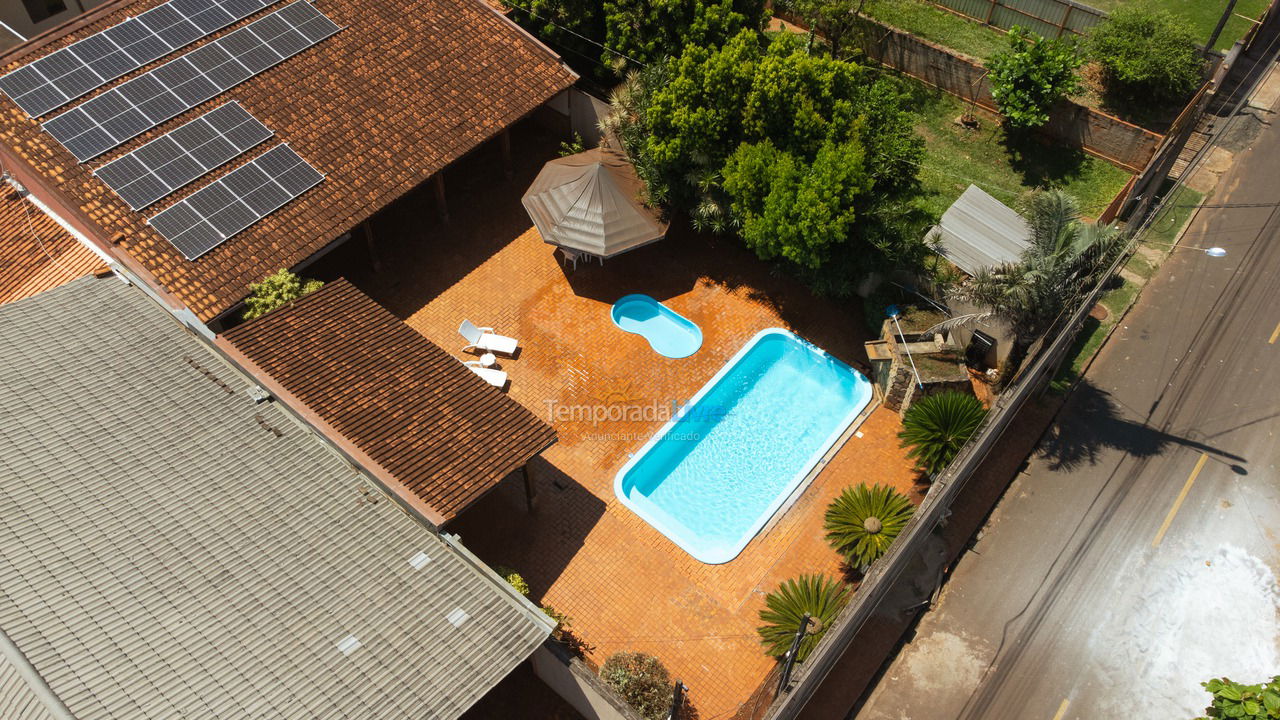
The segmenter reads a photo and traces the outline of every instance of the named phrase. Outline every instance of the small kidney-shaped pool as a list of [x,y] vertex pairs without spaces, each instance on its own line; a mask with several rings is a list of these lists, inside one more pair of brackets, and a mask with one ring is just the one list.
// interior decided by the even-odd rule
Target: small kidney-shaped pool
[[611,318],[618,327],[628,332],[640,335],[646,339],[654,351],[668,358],[684,358],[693,354],[702,346],[702,330],[694,323],[647,295],[643,294],[628,294],[616,301],[611,310]]
[[741,552],[872,399],[870,381],[852,368],[790,332],[774,328],[757,333],[615,476],[615,492],[621,502],[699,561],[710,564],[726,563]]

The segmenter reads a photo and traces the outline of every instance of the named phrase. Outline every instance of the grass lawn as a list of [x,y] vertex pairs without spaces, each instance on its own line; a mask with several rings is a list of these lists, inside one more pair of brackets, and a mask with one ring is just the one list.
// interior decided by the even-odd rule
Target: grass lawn
[[[1164,9],[1175,15],[1185,18],[1191,23],[1201,42],[1207,41],[1226,6],[1226,0],[1090,0],[1086,3],[1104,11],[1110,11],[1126,3],[1145,2],[1154,7]],[[1229,49],[1234,42],[1243,36],[1251,24],[1241,17],[1231,17],[1216,45],[1216,49],[1223,50]],[[1234,13],[1241,16],[1258,19],[1268,4],[1268,0],[1238,0]]]
[[886,24],[899,28],[915,36],[958,51],[984,61],[1007,44],[1003,33],[976,22],[964,18],[921,0],[868,0],[863,7],[864,14]]
[[920,175],[926,193],[919,200],[919,207],[935,217],[940,216],[971,182],[1006,204],[1012,204],[1020,195],[1033,188],[1060,187],[1078,199],[1086,216],[1095,217],[1103,211],[1128,180],[1129,174],[1106,162],[1078,151],[1033,141],[1007,145],[1003,132],[992,115],[979,110],[980,129],[968,130],[953,121],[965,111],[965,102],[913,82],[918,89],[915,108],[922,118],[916,129],[925,137],[927,154]]

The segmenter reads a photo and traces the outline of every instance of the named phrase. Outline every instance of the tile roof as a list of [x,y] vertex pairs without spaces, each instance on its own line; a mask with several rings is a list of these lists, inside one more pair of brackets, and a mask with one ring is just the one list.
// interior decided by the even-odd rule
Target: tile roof
[[[326,181],[196,261],[188,261],[112,192],[7,98],[0,95],[0,140],[103,229],[104,241],[122,234],[121,245],[205,321],[213,318],[245,297],[248,285],[279,268],[294,266],[569,86],[577,76],[544,46],[479,0],[398,0],[394,2],[324,0],[316,7],[345,29],[334,36],[92,161],[96,168],[227,100],[235,99],[277,134],[275,139],[148,209],[148,217],[281,142],[286,142],[327,177]],[[125,1],[109,4],[0,58],[6,72],[158,4],[160,0]],[[105,86],[110,88],[181,54],[203,46],[208,38]],[[216,38],[283,6],[282,2],[208,37]]]
[[478,378],[454,357],[406,325],[347,281],[339,279],[287,306],[226,332],[223,337],[367,454],[447,521],[556,440],[555,430],[517,402]]
[[82,245],[52,218],[30,203],[11,187],[0,183],[0,304],[28,297],[105,267],[103,261],[94,253]]
[[[137,289],[113,278],[88,277],[0,308],[0,594],[0,659],[14,664],[16,655],[35,669],[23,688],[11,668],[0,667],[0,709],[17,708],[29,718],[34,689],[51,694],[78,720],[138,718],[342,718],[346,720],[458,716],[540,645],[551,629],[542,614],[465,554],[415,521],[275,402],[255,404],[245,391],[251,384]],[[350,633],[361,645],[346,655],[338,646]]]

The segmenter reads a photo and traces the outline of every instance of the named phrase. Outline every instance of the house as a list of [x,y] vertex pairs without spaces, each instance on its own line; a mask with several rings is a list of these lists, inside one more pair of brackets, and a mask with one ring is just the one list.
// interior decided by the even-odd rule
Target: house
[[69,21],[81,14],[106,2],[106,0],[0,0],[0,50],[7,50],[33,37]]
[[239,718],[340,718],[456,717],[538,648],[553,628],[550,620],[456,542],[418,522],[365,471],[295,414],[139,290],[110,276],[88,277],[0,307],[0,356],[5,392],[0,393],[0,532],[5,552],[0,574],[0,712],[8,720],[162,717]]
[[106,266],[106,259],[78,241],[70,232],[12,187],[0,186],[0,304],[18,300],[58,286]]
[[[265,0],[218,4],[235,12],[165,44],[181,46],[166,52],[142,44],[136,61],[108,65],[93,77],[132,68],[120,77],[101,82],[71,74],[49,81],[35,64],[78,42],[87,42],[141,17],[166,17],[172,8],[159,0],[114,0],[0,57],[3,72],[20,74],[0,81],[7,94],[0,102],[0,160],[11,181],[32,193],[111,259],[113,268],[150,289],[192,328],[208,334],[223,328],[253,284],[277,269],[301,267],[351,237],[365,238],[363,223],[387,205],[431,180],[445,214],[445,173],[450,164],[491,140],[508,147],[508,127],[553,105],[566,109],[564,94],[578,77],[549,50],[481,0],[404,0],[394,3],[329,0],[319,4]],[[178,158],[159,169],[135,151],[147,145],[152,156],[184,132],[190,136],[215,111],[235,102],[259,135],[199,162]],[[293,187],[259,196],[220,197],[281,156],[310,167]],[[114,191],[105,180],[126,176],[160,188],[156,193]],[[175,220],[187,219],[197,246],[175,238]]]

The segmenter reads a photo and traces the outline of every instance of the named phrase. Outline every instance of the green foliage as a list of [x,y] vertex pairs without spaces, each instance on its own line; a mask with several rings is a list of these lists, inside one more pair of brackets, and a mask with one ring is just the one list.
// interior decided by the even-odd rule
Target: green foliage
[[[590,68],[604,77],[618,72],[632,61],[646,66],[678,53],[688,44],[719,46],[745,28],[760,32],[765,19],[764,0],[522,0],[503,0],[515,10],[510,17],[553,46],[566,51],[572,61],[593,61]],[[597,43],[609,49],[602,51]]]
[[991,268],[980,272],[955,291],[960,297],[986,309],[989,314],[1002,318],[1009,322],[1017,336],[1010,362],[1016,367],[1021,352],[1037,337],[1047,331],[1061,315],[1079,301],[1088,285],[1094,283],[1121,245],[1122,235],[1113,225],[1101,226],[1080,222],[1078,204],[1072,197],[1058,190],[1037,192],[1029,197],[1023,212],[1032,231],[1030,246],[1024,253],[1019,263]]
[[584,141],[580,134],[575,131],[572,135],[571,141],[561,141],[558,153],[560,157],[565,157],[577,154],[583,152],[587,149]]
[[1076,72],[1083,62],[1071,39],[1047,39],[1016,26],[1008,32],[1008,48],[993,55],[987,63],[993,96],[1008,125],[1016,129],[1038,128],[1048,122],[1052,107],[1063,97],[1080,91],[1081,87]]
[[243,319],[252,320],[318,289],[324,285],[321,281],[302,278],[286,269],[280,269],[260,282],[249,285],[250,294],[245,300],[245,308],[242,314]]
[[1280,718],[1280,676],[1274,676],[1269,682],[1251,685],[1246,685],[1232,681],[1227,678],[1213,679],[1201,684],[1214,696],[1211,704],[1206,710],[1207,716],[1197,720],[1210,720],[1210,718],[1239,718],[1243,720],[1272,720]]
[[944,469],[978,428],[986,413],[980,402],[972,395],[954,391],[947,391],[920,399],[912,404],[903,417],[903,430],[898,434],[902,446],[911,448],[908,454],[925,472],[936,473]]
[[550,605],[541,607],[544,614],[554,621],[556,625],[552,632],[552,638],[563,643],[569,634],[572,618],[565,613],[558,611]]
[[854,33],[858,27],[858,15],[867,0],[776,0],[772,3],[773,9],[788,12],[804,20],[808,27],[825,41],[831,55],[838,58],[844,56],[847,38]]
[[810,165],[776,148],[767,140],[757,144],[742,144],[724,167],[724,188],[731,200],[732,214],[741,225],[742,239],[763,259],[783,258],[800,266],[815,269],[827,260],[832,247],[848,241],[856,216],[854,202],[869,189],[870,180],[864,169],[864,153],[857,139],[838,144],[824,143]]
[[522,595],[528,596],[530,591],[528,584],[518,572],[512,568],[505,566],[497,566],[492,569]]
[[631,707],[648,720],[663,720],[669,709],[673,687],[668,671],[656,657],[638,652],[618,652],[606,659],[599,672],[601,679],[615,690]]
[[914,508],[909,499],[888,486],[860,484],[856,487],[848,487],[831,503],[826,512],[824,523],[826,538],[836,552],[843,556],[850,567],[865,568],[884,554],[913,514]]
[[613,97],[613,112],[607,125],[617,131],[653,201],[689,211],[696,227],[721,232],[737,229],[761,256],[785,259],[804,271],[838,259],[843,274],[852,275],[860,262],[903,256],[903,244],[920,244],[915,234],[889,230],[893,218],[878,211],[896,194],[912,187],[923,148],[901,90],[894,80],[856,64],[805,52],[804,37],[784,33],[764,42],[756,33],[742,32],[721,48],[688,47],[679,57],[631,77]]
[[1091,31],[1088,42],[1092,57],[1102,66],[1109,90],[1116,91],[1130,101],[1154,100],[1165,101],[1177,100],[1190,94],[1201,82],[1204,63],[1190,24],[1164,10],[1159,11],[1135,5],[1123,5],[1111,13],[1107,20]]
[[760,620],[764,624],[756,629],[767,654],[776,657],[783,657],[789,650],[803,615],[807,613],[819,622],[816,628],[811,624],[809,633],[801,643],[797,660],[803,661],[817,643],[825,629],[829,627],[847,601],[850,593],[846,585],[836,580],[820,574],[807,574],[782,582],[777,589],[766,597],[766,607],[760,611]]

